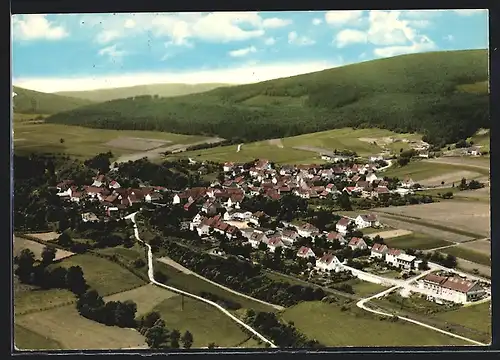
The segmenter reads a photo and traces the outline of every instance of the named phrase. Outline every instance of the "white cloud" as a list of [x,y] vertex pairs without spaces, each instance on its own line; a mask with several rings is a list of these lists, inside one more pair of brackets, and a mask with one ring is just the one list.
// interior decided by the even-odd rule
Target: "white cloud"
[[315,18],[312,20],[312,24],[316,26],[320,25],[321,23],[322,25],[323,20],[319,18]]
[[25,78],[13,79],[13,85],[44,92],[87,90],[106,88],[113,88],[160,83],[185,83],[189,84],[210,83],[217,83],[240,84],[251,83],[315,72],[342,65],[338,63],[323,61],[313,61],[300,63],[278,63],[261,65],[254,63],[239,67],[222,69],[211,69],[181,72],[177,70],[167,70],[156,73],[143,73],[108,76],[96,76],[65,78]]
[[123,57],[126,53],[126,52],[122,50],[118,50],[116,44],[109,46],[101,49],[98,53],[101,56],[107,56],[111,61],[116,62],[120,62]]
[[263,19],[262,26],[265,28],[278,28],[287,26],[291,24],[292,24],[292,20],[287,19],[273,18]]
[[265,39],[265,43],[264,41],[265,45],[266,45],[270,46],[275,44],[276,43],[276,39],[272,37]]
[[411,45],[401,46],[390,46],[382,48],[378,48],[374,50],[374,55],[381,57],[388,57],[400,55],[405,54],[422,52],[431,51],[436,49],[436,44],[426,36],[421,36],[418,40],[414,41]]
[[366,43],[367,41],[367,36],[366,32],[350,29],[346,29],[341,31],[336,35],[335,41],[336,45],[340,48],[345,46],[349,44],[358,43]]
[[257,49],[253,46],[249,47],[230,51],[229,54],[232,57],[242,57],[248,55],[248,54],[257,52]]
[[124,23],[124,27],[130,29],[130,28],[134,28],[136,25],[135,21],[132,19],[126,19]]
[[120,37],[121,37],[121,33],[117,30],[106,30],[99,33],[96,38],[96,41],[101,44],[106,44]]
[[402,17],[410,19],[427,19],[439,17],[443,12],[448,10],[439,10],[435,9],[437,10],[408,10],[400,11]]
[[28,15],[14,15],[12,18],[12,24],[13,36],[15,40],[38,40],[42,39],[49,40],[58,40],[67,37],[69,34],[63,26],[57,25],[47,19],[47,15],[37,14],[30,14]]
[[457,9],[459,10],[454,10],[454,12],[461,16],[471,16],[473,15],[487,13],[488,10],[486,9]]
[[450,34],[449,34],[442,39],[449,41],[450,41],[450,42],[454,40],[454,36]]
[[315,41],[305,36],[300,36],[294,31],[293,31],[288,34],[288,43],[294,45],[303,46],[307,46],[315,44]]
[[348,25],[353,26],[362,24],[363,12],[362,10],[345,10],[343,11],[327,11],[325,14],[325,21],[329,24],[337,26]]

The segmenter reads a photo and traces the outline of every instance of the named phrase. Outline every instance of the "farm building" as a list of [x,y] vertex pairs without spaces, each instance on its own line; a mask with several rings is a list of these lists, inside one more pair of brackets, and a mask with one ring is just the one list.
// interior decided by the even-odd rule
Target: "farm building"
[[429,291],[431,295],[428,295],[428,299],[433,299],[435,298],[462,304],[474,301],[481,298],[485,293],[484,288],[476,281],[471,281],[454,276],[450,277],[442,276],[434,274],[429,274],[419,281],[419,288]]

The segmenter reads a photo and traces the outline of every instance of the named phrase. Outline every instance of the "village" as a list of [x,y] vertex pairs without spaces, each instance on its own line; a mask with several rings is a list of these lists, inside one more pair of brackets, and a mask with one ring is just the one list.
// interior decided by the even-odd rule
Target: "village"
[[[152,209],[168,206],[182,206],[186,214],[181,226],[198,235],[199,241],[212,244],[211,255],[218,256],[236,255],[242,260],[260,264],[264,253],[284,257],[299,278],[319,284],[335,284],[335,278],[354,278],[387,286],[402,286],[401,296],[408,296],[414,292],[439,304],[448,303],[465,304],[484,299],[490,295],[489,284],[478,278],[431,262],[420,252],[389,248],[380,236],[372,236],[386,227],[375,214],[361,213],[356,216],[338,215],[335,225],[328,231],[322,230],[310,223],[294,221],[296,210],[290,221],[279,220],[260,209],[253,211],[245,208],[245,201],[252,199],[275,202],[284,201],[286,197],[307,200],[321,200],[344,197],[379,198],[391,196],[403,197],[418,191],[419,185],[409,178],[394,183],[394,179],[385,179],[375,173],[388,164],[378,158],[374,158],[364,164],[333,163],[328,166],[302,165],[277,167],[269,161],[261,159],[249,164],[224,163],[222,167],[223,181],[215,180],[207,187],[193,187],[178,191],[172,191],[164,187],[143,184],[138,188],[122,188],[118,182],[112,178],[113,172],[96,176],[92,184],[76,184],[71,178],[57,184],[58,197],[79,205],[82,210],[81,216],[83,222],[96,222],[122,218],[132,211],[148,206]],[[235,248],[247,247],[246,256],[230,251]],[[285,266],[281,271],[290,275],[289,269]],[[396,276],[383,277],[388,271]],[[413,276],[414,281],[405,281]],[[339,188],[338,184],[346,185]]]

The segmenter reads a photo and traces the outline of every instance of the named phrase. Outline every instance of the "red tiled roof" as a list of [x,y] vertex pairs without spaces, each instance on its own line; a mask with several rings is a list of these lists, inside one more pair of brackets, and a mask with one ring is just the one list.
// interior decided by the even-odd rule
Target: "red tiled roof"
[[304,256],[308,254],[311,249],[309,247],[303,246],[298,250],[297,255],[300,256]]
[[376,252],[382,253],[382,252],[387,250],[388,248],[385,244],[375,243],[372,247],[371,251]]
[[363,244],[364,242],[365,241],[361,238],[354,237],[350,240],[349,245],[353,245],[354,246],[359,244]]
[[345,226],[350,225],[348,224],[352,221],[350,219],[346,218],[341,218],[337,223],[337,225],[341,226]]

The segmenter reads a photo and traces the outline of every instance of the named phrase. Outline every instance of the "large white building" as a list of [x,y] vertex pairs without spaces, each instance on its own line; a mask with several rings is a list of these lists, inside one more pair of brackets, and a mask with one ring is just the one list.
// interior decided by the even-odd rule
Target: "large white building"
[[457,303],[463,304],[471,302],[481,298],[485,293],[484,288],[476,281],[471,281],[454,276],[450,277],[447,277],[434,274],[429,274],[419,281],[419,288],[426,290],[429,299],[435,298]]
[[328,271],[332,270],[336,272],[339,272],[343,270],[343,265],[340,261],[335,255],[328,253],[324,255],[321,258],[316,260],[316,268],[319,270],[324,271]]

